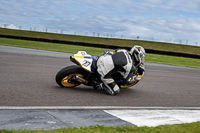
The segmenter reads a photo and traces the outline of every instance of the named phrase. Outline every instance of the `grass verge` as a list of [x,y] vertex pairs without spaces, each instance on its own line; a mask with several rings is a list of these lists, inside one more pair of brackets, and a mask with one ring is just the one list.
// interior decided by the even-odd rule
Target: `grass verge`
[[[96,56],[100,55],[103,51],[108,50],[112,50],[110,49],[99,48],[89,47],[77,46],[73,45],[61,44],[49,43],[32,41],[20,40],[14,39],[0,38],[0,45],[10,46],[27,48],[44,50],[53,51],[63,52],[72,53],[77,53],[77,51],[87,51],[87,53],[92,55]],[[166,64],[171,65],[182,66],[187,67],[200,68],[200,60],[198,59],[189,58],[179,57],[170,56],[153,54],[148,54],[147,52],[146,56],[145,61],[148,62]]]
[[0,130],[0,133],[125,133],[123,132],[128,133],[199,133],[200,131],[200,122],[194,122],[196,123],[182,124],[170,125],[166,125],[155,127],[118,127],[114,127],[96,126],[85,127],[73,128],[62,129],[50,130],[12,130]]
[[164,51],[177,52],[191,54],[200,55],[200,47],[187,45],[183,45],[170,43],[160,42],[147,41],[137,40],[121,39],[113,38],[93,37],[76,35],[60,34],[51,33],[41,32],[32,31],[16,30],[12,29],[0,28],[0,34],[5,35],[9,35],[27,37],[39,38],[48,39],[59,40],[77,42],[82,42],[89,43],[102,44],[118,46],[132,47],[134,45],[140,45],[147,49],[159,50]]

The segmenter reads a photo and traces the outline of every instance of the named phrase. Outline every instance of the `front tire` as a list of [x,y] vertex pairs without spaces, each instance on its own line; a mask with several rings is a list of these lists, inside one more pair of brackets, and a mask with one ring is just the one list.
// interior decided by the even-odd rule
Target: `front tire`
[[126,88],[131,87],[138,83],[140,81],[136,81],[131,84],[127,84],[121,85],[121,88]]
[[69,66],[62,69],[58,72],[56,76],[56,80],[57,84],[61,86],[61,87],[72,88],[79,85],[81,84],[78,82],[70,82],[73,80],[71,80],[73,76],[78,74],[80,77],[84,78],[86,74],[84,69],[82,67],[75,65],[71,66]]

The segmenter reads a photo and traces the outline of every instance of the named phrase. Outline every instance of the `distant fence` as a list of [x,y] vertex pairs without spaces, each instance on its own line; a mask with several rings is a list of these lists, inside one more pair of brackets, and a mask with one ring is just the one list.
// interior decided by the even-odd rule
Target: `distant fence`
[[[3,38],[9,38],[13,39],[28,40],[35,41],[46,42],[55,43],[68,44],[72,45],[85,46],[101,48],[115,49],[119,48],[123,48],[129,50],[132,48],[130,47],[123,47],[110,45],[100,44],[87,43],[81,42],[65,41],[61,40],[45,39],[41,38],[25,37],[19,36],[5,35],[1,35],[0,33],[0,37]],[[182,57],[195,58],[200,59],[200,55],[189,54],[174,52],[162,51],[150,49],[145,49],[147,53],[158,54],[164,55],[177,56]]]

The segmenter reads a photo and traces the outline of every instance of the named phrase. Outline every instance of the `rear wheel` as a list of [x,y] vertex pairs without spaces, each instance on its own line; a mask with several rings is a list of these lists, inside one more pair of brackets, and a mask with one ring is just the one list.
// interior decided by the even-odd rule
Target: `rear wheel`
[[77,75],[82,78],[84,78],[86,74],[84,69],[83,68],[79,66],[73,65],[74,66],[69,66],[62,69],[58,72],[56,76],[56,80],[57,84],[61,86],[62,87],[70,88],[80,85],[80,82],[76,81],[73,81],[73,76]]

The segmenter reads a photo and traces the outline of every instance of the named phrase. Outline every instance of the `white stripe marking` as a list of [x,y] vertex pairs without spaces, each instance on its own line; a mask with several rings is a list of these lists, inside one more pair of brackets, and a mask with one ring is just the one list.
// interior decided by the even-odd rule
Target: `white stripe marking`
[[51,109],[49,110],[54,109],[81,109],[79,110],[84,109],[92,109],[109,110],[200,110],[200,107],[142,107],[126,106],[0,106],[0,109],[5,109],[3,110],[8,109]]
[[200,110],[106,110],[104,111],[114,116],[131,123],[137,126],[146,126],[153,127],[161,125],[170,124],[175,124],[188,123],[200,121]]

